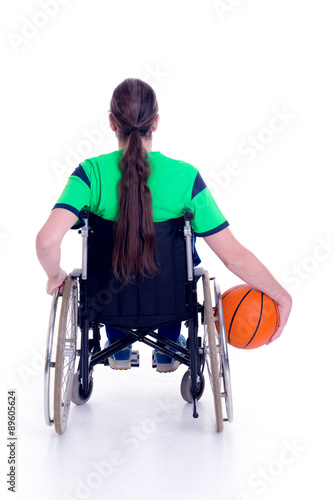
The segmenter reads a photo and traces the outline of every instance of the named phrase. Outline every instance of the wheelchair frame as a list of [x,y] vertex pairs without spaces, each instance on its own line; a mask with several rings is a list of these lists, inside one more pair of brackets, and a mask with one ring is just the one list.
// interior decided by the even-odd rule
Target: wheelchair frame
[[[188,328],[187,348],[184,348],[156,333],[157,326],[150,328],[118,328],[127,335],[103,350],[100,346],[100,324],[82,318],[87,302],[87,288],[85,284],[87,277],[88,239],[89,235],[88,212],[82,210],[81,215],[85,223],[79,232],[82,237],[82,269],[75,269],[67,278],[63,293],[58,289],[53,296],[49,323],[45,362],[44,383],[44,412],[47,425],[55,425],[56,433],[61,434],[66,430],[71,401],[79,405],[86,403],[92,394],[93,386],[93,369],[98,364],[108,365],[108,357],[114,354],[137,341],[141,342],[178,361],[188,368],[181,381],[181,394],[184,400],[193,404],[193,417],[198,418],[197,403],[204,391],[204,367],[206,363],[213,394],[217,432],[223,431],[223,421],[233,421],[233,411],[229,363],[220,289],[215,279],[209,280],[208,272],[200,268],[194,268],[193,259],[193,233],[190,222],[194,216],[189,209],[184,215],[184,233],[187,267],[187,278],[190,286],[189,306],[193,316],[185,322]],[[197,300],[197,284],[201,277],[203,282],[204,304],[199,304]],[[203,346],[202,338],[198,336],[199,316],[204,327]],[[215,309],[212,305],[210,281],[213,281]],[[79,327],[81,331],[81,346],[77,349],[77,333]],[[77,373],[74,373],[76,355],[80,355]],[[225,401],[226,417],[223,416],[222,397]],[[54,332],[58,327],[58,337],[54,346]],[[57,304],[61,300],[60,312]],[[219,328],[215,327],[215,322],[219,322]],[[131,365],[136,366],[135,359]]]

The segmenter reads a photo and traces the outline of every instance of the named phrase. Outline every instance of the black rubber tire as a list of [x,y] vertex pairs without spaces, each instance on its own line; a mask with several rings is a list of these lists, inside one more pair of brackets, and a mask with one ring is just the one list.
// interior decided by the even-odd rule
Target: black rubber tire
[[87,403],[91,396],[93,391],[93,380],[91,377],[89,383],[89,388],[88,393],[84,393],[82,389],[82,385],[79,382],[79,371],[78,371],[74,374],[73,379],[73,381],[71,399],[72,402],[77,405],[82,405],[86,403]]
[[[193,398],[191,390],[191,378],[190,369],[188,369],[183,376],[181,383],[180,389],[182,398],[186,401],[186,402],[191,403],[193,402]],[[204,376],[202,373],[201,380],[201,386],[197,399],[198,400],[202,397],[205,387],[205,381]]]

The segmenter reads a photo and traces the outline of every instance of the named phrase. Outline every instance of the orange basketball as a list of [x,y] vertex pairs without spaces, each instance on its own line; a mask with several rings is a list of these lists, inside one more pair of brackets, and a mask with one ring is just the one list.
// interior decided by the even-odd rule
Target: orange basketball
[[222,303],[227,342],[232,346],[243,349],[254,349],[266,344],[278,328],[279,320],[279,313],[277,304],[265,294],[245,284],[232,287],[222,295]]

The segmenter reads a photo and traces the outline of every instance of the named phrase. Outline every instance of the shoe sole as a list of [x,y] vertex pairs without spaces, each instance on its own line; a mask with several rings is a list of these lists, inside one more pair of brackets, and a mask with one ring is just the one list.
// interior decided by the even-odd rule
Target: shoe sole
[[[128,364],[124,366],[113,364],[112,363],[112,362],[109,357],[108,360],[108,362],[111,368],[117,370],[127,370],[131,368],[131,364]],[[127,363],[129,363],[128,361]]]
[[156,370],[159,373],[169,373],[173,372],[179,367],[181,363],[180,362],[176,362],[178,363],[172,368],[168,369],[163,369],[160,367],[159,369],[159,365],[157,365]]

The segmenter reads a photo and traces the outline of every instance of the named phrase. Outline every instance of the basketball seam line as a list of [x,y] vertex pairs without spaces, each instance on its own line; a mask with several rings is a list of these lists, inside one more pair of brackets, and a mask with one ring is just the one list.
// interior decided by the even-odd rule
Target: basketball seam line
[[232,317],[229,328],[228,337],[228,341],[230,344],[230,337],[232,325],[237,312],[240,306],[243,301],[252,290],[254,290],[254,288],[251,288],[243,297],[240,301]]
[[242,285],[238,285],[234,287],[229,291],[225,293],[222,295],[222,299],[223,299],[229,295],[229,294],[242,287],[247,287],[247,285],[245,284],[240,284]]
[[261,319],[262,319],[263,307],[263,293],[261,293],[261,306],[260,315],[257,326],[253,335],[246,345],[242,348],[244,349],[245,348],[251,343],[255,336],[257,332],[260,325]]
[[279,314],[278,307],[275,301],[274,300],[274,304],[276,313],[276,323],[275,327],[274,332],[275,333],[279,325]]

